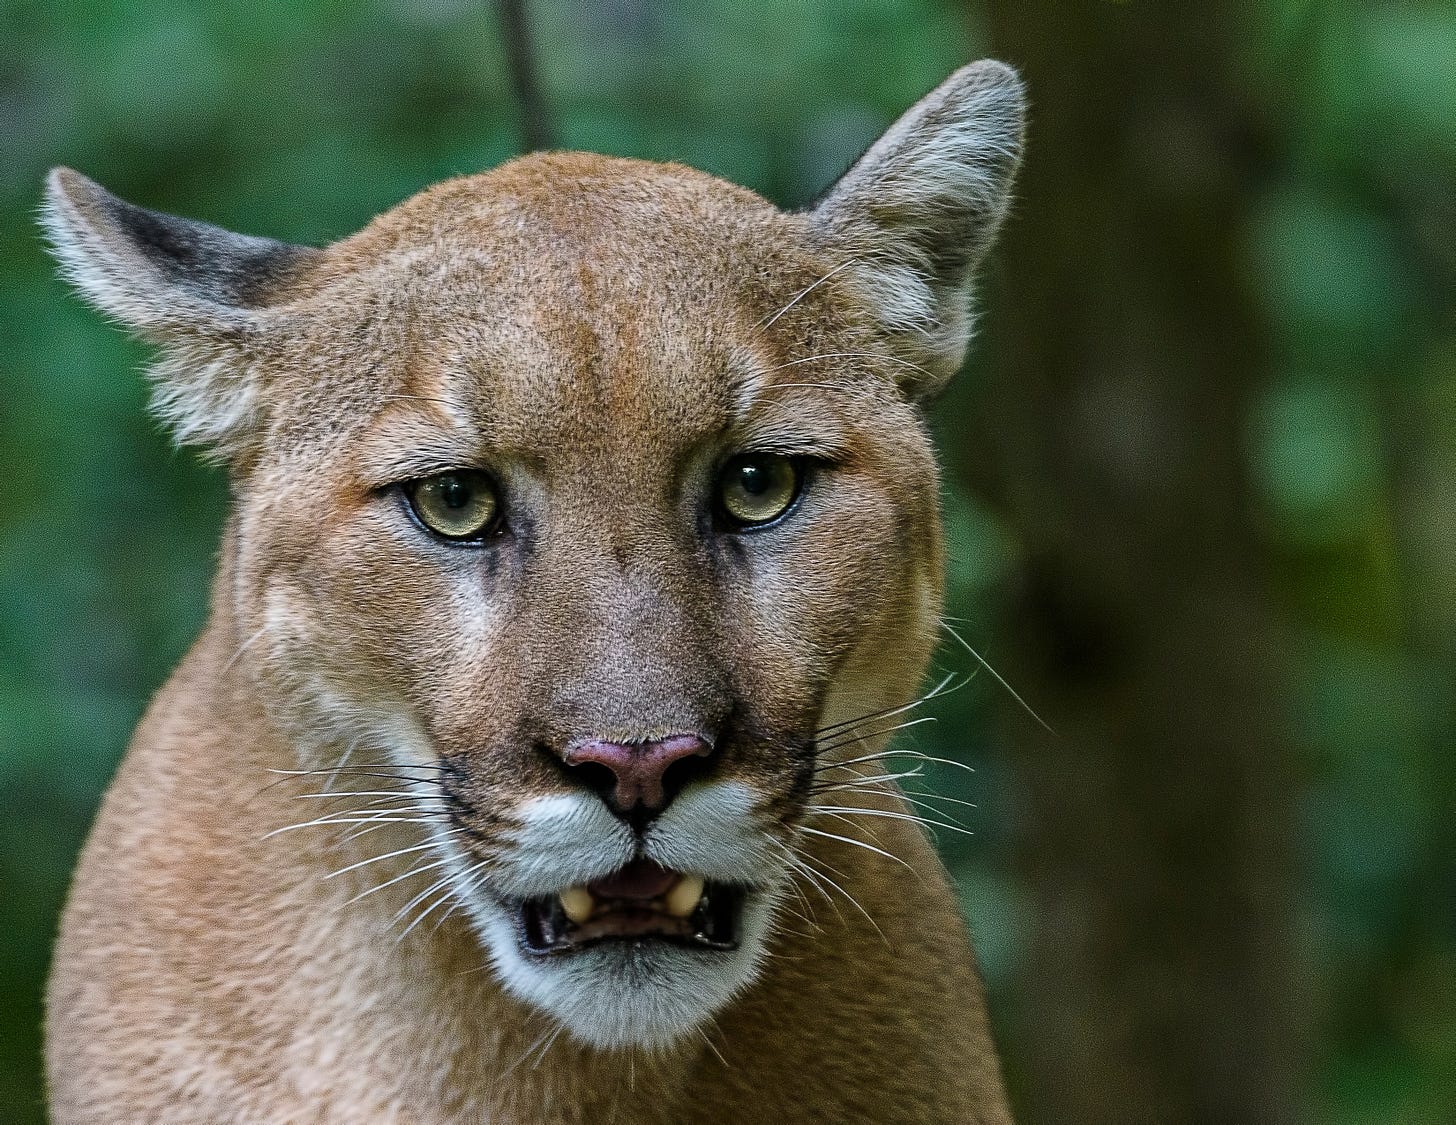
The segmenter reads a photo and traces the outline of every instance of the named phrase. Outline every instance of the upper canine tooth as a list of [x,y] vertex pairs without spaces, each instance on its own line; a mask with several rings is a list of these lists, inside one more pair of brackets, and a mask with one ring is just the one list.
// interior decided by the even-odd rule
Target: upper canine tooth
[[703,894],[704,888],[704,878],[694,875],[683,875],[667,894],[665,900],[666,909],[669,914],[676,917],[687,917],[695,910]]
[[579,924],[587,920],[592,914],[595,904],[593,897],[584,886],[572,886],[559,893],[559,898],[566,915],[571,922]]

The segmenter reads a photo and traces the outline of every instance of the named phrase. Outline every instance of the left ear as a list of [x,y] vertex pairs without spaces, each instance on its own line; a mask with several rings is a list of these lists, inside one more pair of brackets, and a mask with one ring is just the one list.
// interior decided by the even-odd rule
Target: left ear
[[1012,68],[990,59],[964,66],[902,116],[833,187],[810,216],[821,242],[851,263],[842,272],[856,286],[908,365],[900,381],[912,398],[928,398],[943,388],[962,363],[972,329],[971,290],[976,267],[989,249],[1008,208],[1012,181],[1021,157],[1026,103],[1022,84]]
[[247,341],[267,323],[267,314],[320,255],[319,250],[233,233],[212,225],[148,210],[124,201],[75,171],[59,167],[50,174],[41,218],[63,272],[94,306],[137,334],[161,346],[161,360],[153,367],[154,409],[169,422],[179,442],[203,445],[229,461],[241,455],[252,439],[261,410],[262,389],[248,359]]

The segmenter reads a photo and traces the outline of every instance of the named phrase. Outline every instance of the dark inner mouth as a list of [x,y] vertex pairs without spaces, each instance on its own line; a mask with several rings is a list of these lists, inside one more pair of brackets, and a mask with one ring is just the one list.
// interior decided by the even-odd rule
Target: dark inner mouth
[[706,881],[666,869],[648,860],[636,860],[609,877],[558,894],[525,899],[518,904],[517,929],[523,950],[534,955],[556,955],[605,941],[662,941],[694,948],[724,951],[738,946],[744,888]]

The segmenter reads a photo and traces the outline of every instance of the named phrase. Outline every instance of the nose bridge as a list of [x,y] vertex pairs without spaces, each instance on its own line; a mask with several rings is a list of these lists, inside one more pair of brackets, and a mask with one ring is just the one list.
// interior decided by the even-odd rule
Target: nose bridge
[[688,733],[708,734],[722,714],[719,679],[710,648],[701,582],[696,582],[680,548],[659,532],[651,546],[624,548],[619,539],[574,534],[554,546],[554,560],[543,559],[543,570],[551,573],[551,613],[538,623],[533,665],[546,682],[537,682],[534,694],[550,712],[542,717],[565,740],[588,736],[615,741],[635,741]]

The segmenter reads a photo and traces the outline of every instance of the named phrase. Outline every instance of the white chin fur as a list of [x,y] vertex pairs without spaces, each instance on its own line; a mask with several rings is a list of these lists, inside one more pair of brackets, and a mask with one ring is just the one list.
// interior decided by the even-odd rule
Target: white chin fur
[[[602,942],[568,954],[532,956],[520,947],[513,917],[489,892],[472,894],[467,908],[503,986],[518,998],[559,1020],[577,1040],[599,1048],[660,1047],[693,1033],[753,980],[761,965],[780,891],[754,890],[744,898],[737,949],[722,951],[680,947],[667,943]],[[631,833],[595,796],[563,794],[532,800],[519,810],[520,828],[512,835],[510,856],[492,879],[492,891],[511,898],[545,894],[612,873],[633,858],[639,845]],[[694,786],[679,796],[647,834],[647,855],[666,866],[726,882],[781,886],[785,865],[774,860],[752,816],[757,795],[741,782],[722,781]]]
[[755,978],[762,960],[773,909],[773,895],[755,891],[744,902],[739,947],[730,951],[693,950],[664,943],[603,942],[570,954],[535,957],[521,951],[513,922],[502,907],[484,900],[471,903],[471,913],[489,951],[497,977],[511,994],[557,1019],[579,1041],[602,1050],[664,1047],[697,1030]]

